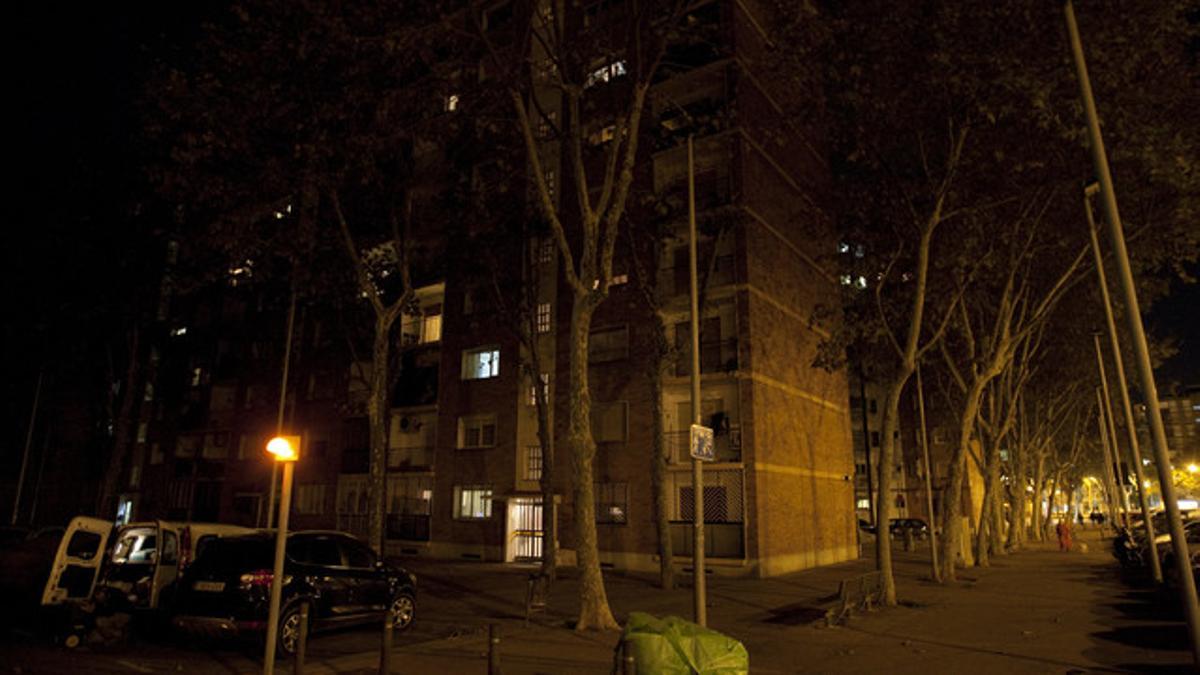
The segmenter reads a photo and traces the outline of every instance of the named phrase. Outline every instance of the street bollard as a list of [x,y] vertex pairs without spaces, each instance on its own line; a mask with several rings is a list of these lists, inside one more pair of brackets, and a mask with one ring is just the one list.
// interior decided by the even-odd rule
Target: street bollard
[[501,675],[500,652],[500,627],[496,624],[489,624],[488,629],[488,675]]
[[294,670],[295,675],[302,675],[304,671],[309,617],[309,607],[307,603],[303,603],[300,607],[300,612],[299,617],[300,621],[297,648],[295,655]]
[[390,671],[390,660],[393,643],[394,615],[389,611],[385,615],[381,645],[379,672],[382,675],[387,675]]

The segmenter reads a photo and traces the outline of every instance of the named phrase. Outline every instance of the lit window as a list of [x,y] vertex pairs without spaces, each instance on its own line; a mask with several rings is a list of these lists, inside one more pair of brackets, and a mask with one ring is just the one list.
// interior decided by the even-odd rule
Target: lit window
[[613,276],[609,287],[613,286],[628,284],[628,274],[618,274]]
[[551,307],[550,303],[539,303],[537,307],[536,320],[536,325],[537,333],[542,334],[550,332],[551,328]]
[[458,418],[458,448],[465,449],[493,447],[496,441],[496,423],[494,415],[478,415]]
[[464,519],[486,519],[492,516],[492,488],[488,486],[457,486],[454,488],[455,494],[455,518]]
[[627,71],[625,61],[621,60],[604,65],[591,72],[587,77],[584,83],[584,89],[588,88],[600,83],[606,83],[618,77],[625,75]]
[[552,169],[547,169],[544,176],[545,180],[545,184],[547,191],[552,198],[556,195],[556,172]]
[[170,335],[173,337],[182,336],[187,333],[187,327],[178,327],[170,331]]
[[435,342],[440,341],[441,337],[442,318],[440,314],[429,315],[424,317],[421,340],[424,343]]
[[540,240],[538,259],[539,263],[549,263],[553,262],[556,247],[556,243],[552,237],[548,236]]
[[191,382],[191,386],[196,387],[200,386],[202,382],[203,378],[203,370],[200,366],[193,369]]
[[136,442],[139,443],[145,443],[147,439],[148,427],[148,422],[140,422],[137,429]]
[[457,110],[460,100],[459,95],[455,94],[450,94],[444,98],[443,105],[443,110],[446,112],[452,112]]
[[840,284],[844,286],[848,286],[853,283],[853,279],[852,275],[847,274],[840,275]]
[[550,137],[554,134],[556,126],[557,115],[556,111],[549,111],[539,117],[537,130],[538,136],[544,139]]
[[857,500],[856,504],[856,508],[865,510],[870,508],[870,504],[869,499],[862,498]]
[[492,347],[486,347],[463,351],[462,362],[462,379],[466,380],[491,378],[499,376],[499,368],[500,352],[498,348]]

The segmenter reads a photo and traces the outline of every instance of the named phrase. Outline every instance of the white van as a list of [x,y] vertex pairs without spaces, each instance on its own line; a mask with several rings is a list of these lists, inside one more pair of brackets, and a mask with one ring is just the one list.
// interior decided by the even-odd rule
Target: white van
[[101,574],[99,585],[102,591],[121,593],[131,609],[160,609],[167,605],[176,580],[207,543],[215,538],[254,533],[254,529],[239,526],[210,523],[182,523],[159,520],[133,523],[119,527],[114,533],[112,546]]

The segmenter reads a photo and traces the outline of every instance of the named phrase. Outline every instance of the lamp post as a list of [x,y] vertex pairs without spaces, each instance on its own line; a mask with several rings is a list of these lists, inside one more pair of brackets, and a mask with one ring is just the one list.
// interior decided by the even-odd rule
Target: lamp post
[[272,675],[274,670],[276,644],[278,629],[284,561],[294,466],[298,458],[301,440],[299,436],[276,436],[267,443],[267,450],[277,463],[282,463],[283,473],[281,494],[277,524],[276,543],[274,558],[265,646],[263,671],[264,675]]
[[1196,584],[1190,569],[1190,557],[1175,492],[1170,473],[1170,455],[1141,314],[1117,203],[1115,191],[1101,132],[1098,114],[1091,87],[1078,28],[1071,0],[1065,0],[1064,9],[1072,55],[1086,115],[1089,144],[1100,185],[1105,219],[1126,307],[1126,316],[1132,335],[1142,392],[1145,398],[1160,486],[1171,543],[1179,573],[1181,599],[1187,621],[1193,658],[1196,665],[1200,665],[1200,603],[1197,599]]

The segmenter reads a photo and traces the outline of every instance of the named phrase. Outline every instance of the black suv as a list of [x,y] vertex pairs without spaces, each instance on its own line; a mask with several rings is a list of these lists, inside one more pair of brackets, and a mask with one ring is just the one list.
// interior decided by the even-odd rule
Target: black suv
[[[288,535],[277,641],[279,653],[286,656],[294,652],[298,643],[301,605],[309,605],[309,627],[312,632],[353,624],[381,620],[385,611],[390,612],[397,630],[407,629],[414,619],[416,580],[412,574],[379,560],[370,548],[349,534],[326,531],[300,531]],[[187,632],[218,636],[265,633],[267,625],[276,535],[266,532],[259,534],[212,540],[190,567],[180,585],[175,626]]]

